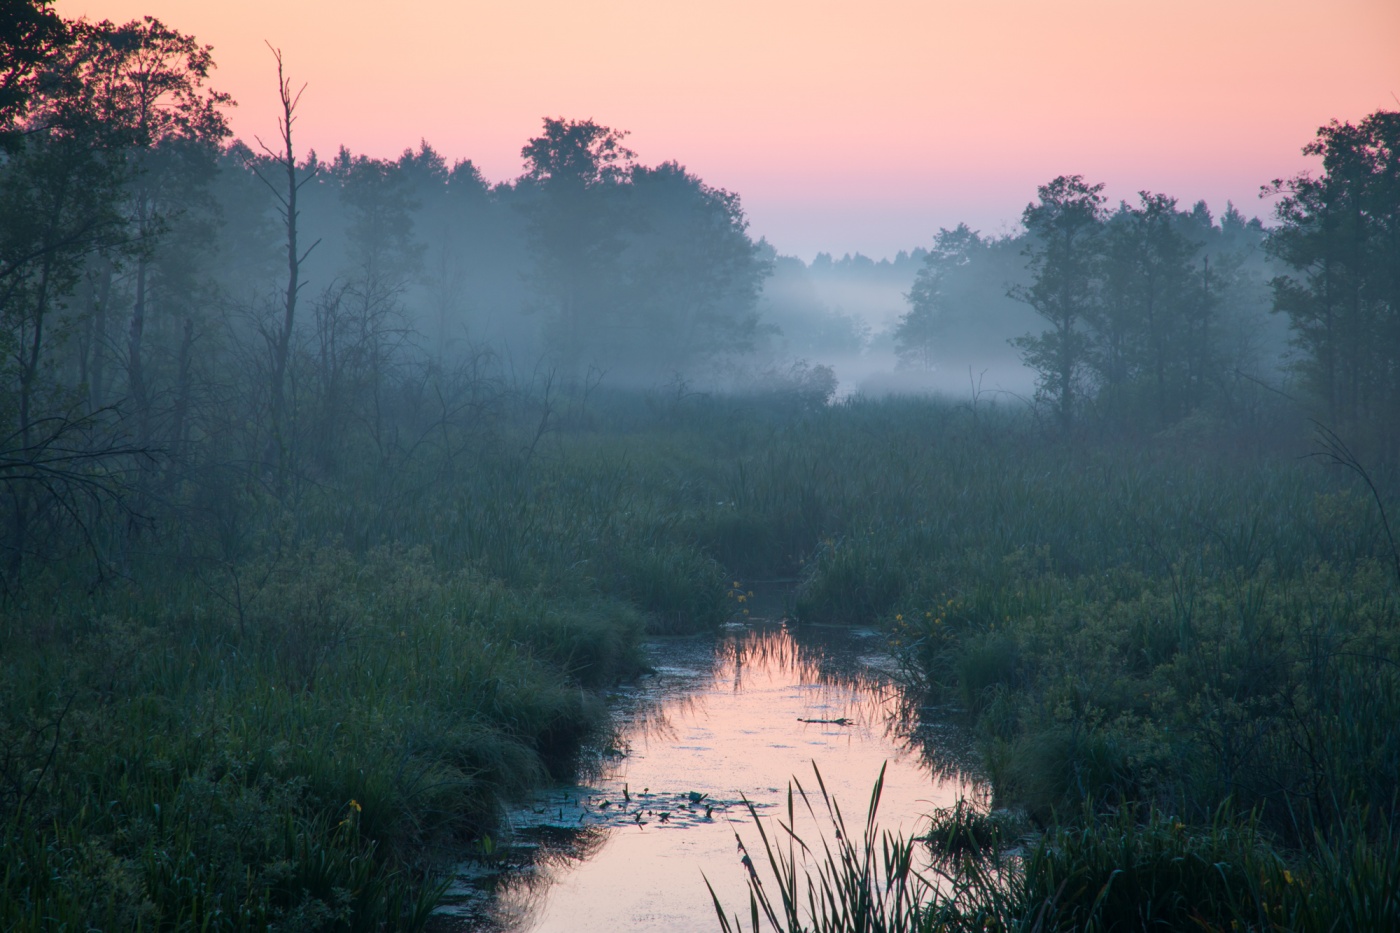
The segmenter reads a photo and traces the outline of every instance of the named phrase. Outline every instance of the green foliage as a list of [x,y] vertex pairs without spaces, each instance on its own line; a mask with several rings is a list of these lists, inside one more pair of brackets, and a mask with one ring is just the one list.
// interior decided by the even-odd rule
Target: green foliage
[[988,249],[979,236],[963,223],[952,230],[941,229],[935,238],[933,248],[926,254],[907,298],[910,308],[898,321],[893,336],[901,365],[932,370],[942,355],[942,344],[955,322],[968,315],[968,309],[956,306],[955,289],[960,272]]
[[1086,319],[1094,312],[1094,285],[1102,211],[1102,184],[1090,185],[1077,176],[1060,176],[1038,190],[1039,203],[1027,205],[1022,220],[1030,236],[1024,249],[1032,283],[1013,289],[1013,296],[1033,307],[1052,327],[1039,335],[1027,335],[1014,339],[1026,363],[1040,374],[1039,393],[1052,402],[1061,425],[1067,427],[1080,408],[1088,343],[1084,330]]
[[[1161,431],[1207,413],[1238,407],[1241,372],[1270,368],[1270,362],[1255,356],[1259,334],[1266,329],[1259,300],[1265,271],[1257,248],[1266,235],[1258,221],[1247,222],[1231,204],[1217,224],[1204,202],[1182,211],[1173,197],[1142,191],[1139,207],[1124,203],[1112,214],[1103,210],[1102,185],[1090,185],[1078,176],[1063,176],[1038,189],[1039,201],[1028,206],[1022,218],[1027,232],[1021,243],[1028,283],[1011,285],[1008,295],[1032,308],[1051,327],[1012,339],[1026,365],[1038,373],[1038,399],[1051,405],[1062,429],[1075,420],[1105,426],[1122,435],[1146,426]],[[925,289],[909,297],[926,303]]]
[[[77,611],[53,617],[45,636],[10,628],[0,718],[0,793],[5,796],[7,869],[0,883],[0,918],[7,929],[41,928],[56,918],[89,926],[236,929],[343,929],[420,928],[437,886],[424,876],[426,846],[460,841],[492,823],[500,800],[551,776],[567,775],[581,744],[602,722],[603,709],[577,684],[609,682],[633,669],[639,620],[623,608],[542,606],[469,573],[438,573],[424,551],[380,550],[358,560],[342,549],[302,547],[274,565],[249,568],[261,585],[215,591],[168,593],[154,602],[132,597],[116,618],[92,619]],[[66,646],[66,663],[56,663],[54,645]]]
[[[1396,635],[1397,580],[1388,535],[1370,490],[1358,478],[1311,461],[1178,450],[1039,446],[993,411],[976,420],[941,419],[936,406],[857,400],[770,443],[762,457],[777,460],[791,443],[820,459],[825,528],[803,566],[797,606],[801,618],[832,621],[878,618],[887,624],[910,690],[926,704],[961,707],[980,738],[983,761],[1000,802],[1022,808],[1047,831],[1044,846],[1006,870],[1039,873],[1014,907],[1001,869],[968,867],[958,883],[988,910],[938,914],[951,930],[990,918],[1008,928],[1062,921],[1062,928],[1139,929],[1157,920],[1171,927],[1193,921],[1246,928],[1321,928],[1380,904],[1361,925],[1381,929],[1396,919],[1386,886],[1397,881],[1389,851],[1400,772],[1400,750],[1390,725],[1400,713],[1400,641]],[[1393,476],[1372,476],[1381,502],[1394,500]],[[752,480],[745,490],[755,504],[782,501]],[[1336,864],[1347,852],[1356,865],[1351,889]]]
[[1026,827],[1008,810],[985,812],[964,798],[960,798],[952,808],[938,808],[929,815],[930,827],[925,837],[925,841],[934,857],[945,864],[969,857],[977,858],[995,856],[999,851],[1008,848],[1026,832]]
[[651,168],[632,163],[634,154],[621,144],[627,134],[593,122],[545,118],[542,134],[530,140],[521,151],[528,170],[519,182],[539,306],[545,315],[543,331],[553,356],[571,370],[623,366],[656,379],[694,370],[716,357],[751,348],[759,327],[755,299],[770,266],[750,237],[738,194],[711,187],[673,160]]
[[[874,813],[881,786],[877,780],[863,832],[851,834],[837,805],[822,789],[823,812],[817,813],[804,790],[800,795],[812,816],[832,828],[833,842],[820,827],[816,838],[797,833],[790,799],[787,822],[779,821],[774,836],[754,814],[762,851],[752,858],[742,836],[737,839],[750,890],[749,930],[781,933],[863,931],[939,931],[945,933],[1180,930],[1185,929],[1275,931],[1390,930],[1400,918],[1400,864],[1390,830],[1373,840],[1349,823],[1331,840],[1319,839],[1308,857],[1292,861],[1283,857],[1254,821],[1221,808],[1207,822],[1191,825],[1155,809],[1136,820],[1126,808],[1103,814],[1089,807],[1078,825],[1063,824],[1027,841],[1020,839],[1013,819],[963,805],[935,814],[929,841],[936,861],[923,865],[911,840],[878,829]],[[728,933],[745,927],[714,897],[720,928]]]
[[[761,918],[775,931],[798,931],[891,933],[937,929],[928,923],[927,898],[937,888],[915,868],[916,842],[879,831],[876,816],[883,786],[884,768],[873,788],[863,828],[853,834],[814,766],[818,794],[811,794],[794,779],[797,795],[789,787],[786,822],[780,821],[772,838],[753,805],[748,806],[763,850],[753,852],[765,861],[775,883],[772,891],[763,884],[761,867],[736,831],[741,862],[748,875],[750,895],[750,930],[759,933]],[[797,832],[795,799],[800,799],[809,817],[832,827],[832,839],[819,827],[819,836],[806,839]],[[709,887],[721,929],[728,933],[744,930],[738,915],[728,916],[713,888]]]
[[1321,128],[1303,153],[1321,157],[1322,171],[1274,181],[1271,191],[1283,195],[1276,208],[1280,225],[1269,234],[1268,249],[1288,270],[1273,279],[1274,311],[1288,315],[1295,345],[1302,351],[1295,363],[1331,425],[1348,430],[1367,430],[1369,444],[1392,460],[1398,455],[1392,426],[1400,409],[1400,385],[1395,376],[1394,347],[1400,320],[1400,279],[1395,271],[1400,244],[1400,112],[1379,110],[1355,125],[1335,122]]

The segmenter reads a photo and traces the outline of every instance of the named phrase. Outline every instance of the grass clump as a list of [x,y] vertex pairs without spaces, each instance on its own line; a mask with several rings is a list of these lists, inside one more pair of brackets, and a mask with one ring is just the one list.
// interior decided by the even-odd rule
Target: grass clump
[[964,798],[960,798],[953,807],[936,809],[929,816],[931,826],[925,837],[925,841],[934,858],[942,862],[956,861],[968,857],[992,856],[1015,843],[1028,830],[1025,822],[1006,810],[983,811]]
[[[1108,811],[1087,805],[1079,821],[1066,821],[1029,839],[1011,815],[982,813],[962,802],[936,814],[926,839],[932,858],[921,861],[916,840],[878,830],[876,814],[882,782],[877,780],[863,827],[851,833],[836,802],[821,787],[818,808],[798,783],[798,795],[819,827],[803,836],[796,828],[791,792],[787,816],[771,834],[753,811],[760,847],[752,850],[736,835],[750,891],[747,929],[795,933],[1023,931],[1027,933],[1124,933],[1155,930],[1382,931],[1394,929],[1400,910],[1400,871],[1392,835],[1376,842],[1356,823],[1331,840],[1319,839],[1312,857],[1285,859],[1253,816],[1238,817],[1223,807],[1210,823],[1192,826],[1156,809],[1136,818],[1128,807]],[[729,914],[711,888],[720,929],[729,933],[747,928],[738,914]]]

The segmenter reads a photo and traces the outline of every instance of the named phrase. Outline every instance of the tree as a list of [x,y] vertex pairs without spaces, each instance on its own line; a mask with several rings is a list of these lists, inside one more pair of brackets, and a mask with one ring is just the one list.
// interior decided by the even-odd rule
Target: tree
[[972,261],[972,255],[983,246],[980,235],[963,223],[952,230],[940,229],[906,297],[910,309],[898,320],[893,336],[900,364],[926,370],[934,369],[939,353],[939,343],[946,338],[951,318],[957,312],[953,306],[952,279]]
[[52,65],[64,50],[72,44],[74,36],[67,23],[51,9],[52,0],[8,0],[0,6],[0,151],[8,151],[27,133],[36,129],[29,122],[32,101],[44,92],[42,77],[53,74]]
[[[1177,211],[1175,198],[1142,191],[1138,208],[1125,204],[1105,223],[1102,243],[1100,296],[1091,315],[1095,333],[1091,361],[1099,382],[1101,398],[1109,410],[1124,415],[1125,393],[1132,384],[1146,383],[1154,419],[1163,425],[1184,414],[1193,401],[1194,382],[1204,368],[1202,340],[1208,323],[1209,304],[1198,283],[1194,260],[1202,242],[1188,238],[1184,225],[1196,222]],[[1204,226],[1211,228],[1207,211]]]
[[599,333],[617,309],[621,282],[618,261],[624,247],[622,196],[635,154],[621,144],[627,134],[588,120],[578,122],[546,117],[542,135],[531,139],[520,151],[527,170],[520,180],[532,196],[526,203],[527,234],[535,266],[534,284],[546,303],[551,316],[546,329],[557,354],[568,363],[577,364],[596,342]]
[[279,493],[285,484],[288,465],[288,450],[286,406],[286,384],[292,337],[295,329],[297,304],[301,287],[301,266],[320,241],[314,242],[302,252],[298,242],[299,220],[298,196],[302,188],[316,176],[319,168],[313,157],[304,167],[297,162],[293,138],[296,109],[305,85],[294,94],[290,80],[285,75],[281,50],[272,48],[277,67],[281,112],[278,123],[280,140],[277,151],[257,140],[268,160],[268,169],[284,176],[284,181],[275,184],[256,163],[250,163],[254,171],[276,198],[285,233],[287,273],[280,320],[270,333],[264,335],[269,346],[271,361],[270,435],[265,460],[275,467]]
[[1027,231],[1027,243],[1023,250],[1032,279],[1031,285],[1014,287],[1008,294],[1025,303],[1051,324],[1051,328],[1037,336],[1028,334],[1013,340],[1025,363],[1039,373],[1039,394],[1052,402],[1062,427],[1070,427],[1079,403],[1090,342],[1082,324],[1094,314],[1097,298],[1096,276],[1103,211],[1102,185],[1089,185],[1078,175],[1058,177],[1038,190],[1039,202],[1027,205],[1021,219]]
[[634,167],[630,177],[628,233],[622,258],[626,289],[618,323],[623,328],[608,348],[615,359],[645,360],[655,376],[686,372],[705,360],[749,349],[758,330],[757,298],[762,283],[772,267],[746,232],[748,225],[738,195],[708,185],[673,161],[653,168]]
[[[151,406],[142,349],[146,321],[148,273],[154,245],[174,217],[192,200],[190,166],[211,167],[224,130],[221,109],[229,99],[203,86],[213,63],[208,48],[150,18],[123,25],[55,22],[45,3],[4,7],[4,60],[0,67],[6,153],[0,166],[0,305],[13,362],[6,400],[13,429],[4,443],[10,511],[8,544],[12,579],[31,544],[37,521],[63,515],[87,535],[91,527],[79,516],[78,505],[105,489],[115,495],[121,473],[112,460],[140,453],[135,463],[149,463]],[[71,302],[76,285],[96,257],[105,257],[109,272],[118,259],[135,258],[135,297],[127,344],[128,389],[138,413],[137,443],[123,441],[112,409],[83,410],[90,397],[82,385],[62,384],[58,348],[79,329],[79,315],[96,309]],[[85,376],[101,366],[88,367],[99,342],[87,340],[79,369]]]
[[[8,575],[14,581],[32,545],[32,530],[40,519],[69,503],[67,482],[37,465],[55,446],[89,434],[68,429],[73,425],[92,426],[91,418],[74,410],[75,392],[44,376],[54,363],[54,344],[65,336],[71,322],[62,317],[65,296],[75,287],[88,256],[125,241],[124,220],[118,204],[127,176],[124,154],[125,139],[106,119],[92,78],[105,44],[102,29],[74,23],[62,43],[54,39],[42,58],[25,67],[8,61],[10,75],[32,67],[32,82],[19,81],[27,95],[8,115],[14,119],[0,167],[0,348],[5,354],[0,412],[6,424],[0,455],[6,462],[3,480],[6,492]],[[85,460],[88,467],[102,457]]]
[[146,362],[146,332],[149,322],[151,261],[160,240],[167,234],[172,217],[187,210],[195,193],[190,184],[193,175],[202,177],[195,187],[208,184],[214,174],[219,146],[229,133],[223,113],[232,99],[206,85],[214,66],[211,48],[149,16],[117,26],[103,21],[92,32],[93,63],[87,78],[98,114],[110,131],[126,139],[127,182],[124,193],[134,261],[134,288],[126,349],[127,388],[136,412],[138,444],[144,448],[153,442],[155,389]]
[[1268,236],[1267,249],[1290,270],[1272,280],[1275,312],[1288,315],[1295,345],[1302,353],[1296,368],[1320,403],[1330,424],[1338,427],[1371,426],[1392,457],[1399,451],[1393,426],[1400,422],[1400,248],[1400,111],[1377,111],[1357,125],[1334,122],[1318,130],[1316,139],[1304,149],[1305,154],[1321,157],[1323,172],[1318,178],[1306,173],[1268,185],[1265,192],[1282,195],[1275,212],[1281,224]]
[[346,265],[335,282],[322,293],[315,305],[315,341],[311,368],[317,391],[316,452],[327,464],[334,458],[345,423],[355,417],[370,427],[372,436],[384,456],[384,387],[396,352],[407,339],[409,328],[402,299],[421,263],[422,247],[414,238],[413,212],[417,207],[403,163],[354,156],[342,148],[327,174],[340,185],[339,199],[346,212]]

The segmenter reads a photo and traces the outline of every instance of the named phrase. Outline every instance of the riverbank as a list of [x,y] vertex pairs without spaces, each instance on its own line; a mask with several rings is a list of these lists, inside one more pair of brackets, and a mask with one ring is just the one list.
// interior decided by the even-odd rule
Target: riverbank
[[417,928],[434,902],[436,886],[423,872],[493,824],[502,801],[542,782],[566,778],[579,748],[607,719],[593,690],[637,671],[641,615],[625,604],[603,600],[568,605],[510,591],[471,573],[442,574],[426,568],[422,552],[381,550],[356,559],[340,548],[306,548],[242,593],[248,602],[230,607],[197,590],[131,600],[120,610],[109,595],[102,615],[25,616],[46,630],[8,633],[4,655],[5,872],[0,882],[0,927],[38,930],[80,920],[85,928],[350,929]]
[[181,501],[163,503],[158,521],[115,530],[103,545],[126,559],[93,569],[81,553],[32,573],[8,594],[0,621],[0,925],[6,929],[420,929],[439,894],[441,871],[495,823],[505,803],[571,774],[578,750],[608,723],[601,691],[638,673],[644,632],[711,630],[731,612],[728,576],[714,559],[667,529],[666,513],[647,502],[648,486],[631,473],[625,441],[600,452],[590,436],[518,453],[511,424],[496,443],[449,463],[432,454],[275,494],[256,482],[176,489]]

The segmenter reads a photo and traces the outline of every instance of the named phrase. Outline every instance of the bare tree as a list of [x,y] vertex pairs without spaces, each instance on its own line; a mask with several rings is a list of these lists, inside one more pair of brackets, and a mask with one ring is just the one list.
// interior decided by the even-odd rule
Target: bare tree
[[282,318],[279,326],[267,336],[272,353],[271,434],[266,458],[270,465],[275,460],[278,490],[280,495],[288,467],[285,386],[298,297],[302,285],[300,273],[301,265],[320,242],[313,242],[303,253],[298,246],[298,192],[318,174],[319,166],[314,163],[298,168],[293,141],[293,127],[296,109],[306,84],[293,94],[290,81],[285,77],[282,52],[268,43],[277,63],[282,115],[279,120],[280,148],[275,151],[255,137],[272,165],[285,174],[285,187],[280,187],[265,176],[256,164],[251,166],[256,175],[269,189],[277,200],[286,231],[288,274]]
[[5,590],[20,586],[20,572],[27,558],[60,557],[69,550],[86,551],[94,559],[101,577],[103,566],[102,530],[115,517],[139,518],[128,503],[133,488],[131,463],[151,460],[151,450],[130,443],[121,430],[122,418],[114,407],[89,413],[66,412],[35,420],[0,440],[0,494],[11,503],[11,526],[0,547],[5,553]]

